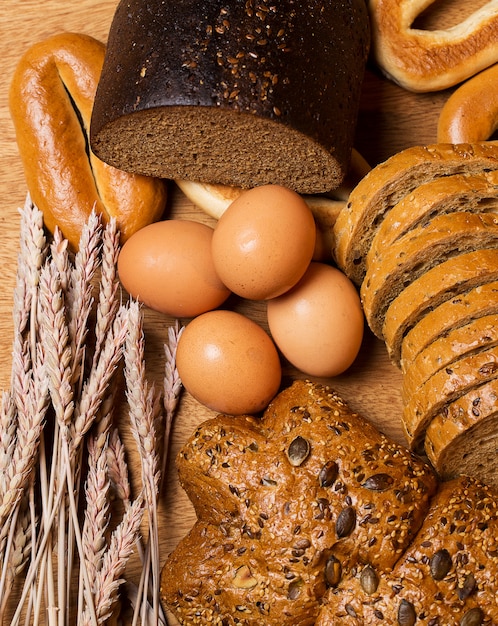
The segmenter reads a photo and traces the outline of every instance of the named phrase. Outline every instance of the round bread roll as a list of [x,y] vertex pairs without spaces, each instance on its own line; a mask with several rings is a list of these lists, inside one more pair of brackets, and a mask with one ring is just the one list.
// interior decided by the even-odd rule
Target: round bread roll
[[369,7],[372,23],[373,54],[380,67],[390,78],[405,88],[414,92],[426,92],[446,89],[459,83],[498,61],[498,41],[496,35],[498,27],[498,16],[496,0],[490,0],[478,8],[459,23],[449,28],[433,30],[413,27],[418,16],[436,0],[370,0]]
[[368,12],[364,0],[336,3],[314,0],[298,3],[288,0],[279,3],[255,2],[181,0],[176,2],[150,1],[145,11],[142,0],[123,0],[117,7],[109,34],[106,58],[96,97],[91,126],[91,146],[100,159],[124,170],[160,177],[249,188],[264,184],[279,184],[301,193],[311,194],[331,191],[341,183],[349,167],[364,70],[370,42]]
[[112,167],[98,159],[88,148],[88,136],[93,103],[105,55],[105,45],[90,36],[74,33],[63,33],[34,44],[21,58],[14,73],[9,94],[9,104],[19,150],[31,199],[43,213],[45,225],[52,233],[57,226],[73,248],[77,249],[82,229],[93,209],[106,220],[113,216],[116,220],[123,241],[140,228],[159,219],[163,213],[166,201],[166,189],[163,181],[128,173]]

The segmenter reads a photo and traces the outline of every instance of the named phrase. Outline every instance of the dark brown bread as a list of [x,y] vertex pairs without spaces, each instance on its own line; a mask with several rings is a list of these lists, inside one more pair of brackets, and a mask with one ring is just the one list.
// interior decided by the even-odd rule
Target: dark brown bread
[[319,615],[321,601],[327,590],[360,563],[369,562],[381,571],[389,570],[401,556],[421,526],[436,486],[433,471],[413,455],[381,434],[368,422],[352,412],[340,398],[326,387],[298,380],[276,397],[262,418],[220,416],[202,424],[183,448],[177,460],[180,479],[196,510],[198,520],[191,532],[168,558],[163,570],[161,592],[163,600],[183,624],[223,624],[312,626]]
[[159,177],[247,187],[276,182],[302,193],[326,192],[339,186],[349,166],[364,70],[370,43],[369,22],[365,1],[338,2],[282,0],[278,3],[262,1],[178,0],[174,2],[122,0],[117,8],[109,34],[107,53],[94,107],[91,128],[91,146],[101,159],[124,170]]
[[498,590],[497,570],[498,566],[498,509],[496,492],[474,479],[465,477],[442,484],[433,500],[424,524],[411,544],[396,564],[392,572],[384,572],[368,563],[363,564],[342,581],[339,587],[329,591],[316,626],[364,626],[405,625],[476,626],[498,624],[498,605],[496,601]]

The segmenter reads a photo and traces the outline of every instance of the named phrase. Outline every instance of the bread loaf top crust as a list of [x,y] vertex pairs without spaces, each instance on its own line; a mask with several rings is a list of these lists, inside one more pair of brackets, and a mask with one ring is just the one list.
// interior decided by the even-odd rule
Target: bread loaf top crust
[[233,2],[185,0],[174,2],[122,0],[116,11],[109,35],[106,58],[96,97],[91,126],[91,147],[103,160],[123,169],[160,177],[250,187],[265,183],[278,183],[304,193],[327,191],[339,185],[349,164],[363,75],[370,42],[368,13],[364,1],[325,3],[321,0],[269,2]]

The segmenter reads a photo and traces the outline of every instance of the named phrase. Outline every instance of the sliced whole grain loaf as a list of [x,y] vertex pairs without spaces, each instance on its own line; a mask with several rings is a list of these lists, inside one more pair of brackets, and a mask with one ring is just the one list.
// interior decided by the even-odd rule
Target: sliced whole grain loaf
[[392,570],[384,572],[366,563],[356,569],[336,587],[329,590],[315,626],[349,626],[412,625],[469,626],[498,624],[498,579],[497,575],[498,557],[496,538],[498,534],[498,510],[495,491],[477,480],[466,476],[443,483],[432,500],[430,509],[422,527],[414,538],[409,549],[401,556]]
[[473,319],[468,323],[451,329],[443,334],[421,351],[414,360],[406,364],[403,370],[402,385],[402,398],[404,402],[409,402],[411,396],[417,388],[424,384],[429,378],[444,368],[451,367],[454,362],[463,356],[477,353],[482,350],[498,345],[498,313]]
[[383,330],[383,335],[390,358],[398,367],[400,366],[401,348],[404,337],[430,310],[458,295],[468,292],[472,288],[498,280],[498,249],[485,249],[469,252],[449,259],[426,272],[402,291],[391,304],[386,312]]
[[488,381],[498,377],[498,348],[494,345],[477,353],[461,357],[448,366],[439,370],[427,379],[422,385],[411,388],[405,387],[405,400],[402,416],[403,428],[409,444],[412,449],[419,450],[427,427],[437,413],[444,410],[446,405],[473,389]]
[[428,426],[425,437],[425,450],[428,457],[442,479],[447,480],[463,473],[476,477],[498,490],[498,379],[495,378],[470,391],[448,405],[434,417]]
[[430,310],[411,328],[402,341],[400,365],[402,371],[406,372],[420,353],[442,336],[482,316],[498,314],[498,281],[493,281],[486,284],[479,285],[449,299]]
[[498,171],[476,174],[458,174],[435,179],[421,185],[404,197],[388,211],[373,239],[366,260],[367,268],[377,257],[381,256],[390,245],[410,230],[426,223],[437,215],[461,211],[481,213],[498,211]]
[[480,173],[498,169],[498,146],[485,142],[477,144],[435,144],[424,146],[414,146],[397,153],[371,170],[352,191],[347,205],[338,217],[334,229],[335,246],[334,255],[337,264],[357,285],[361,284],[366,270],[365,261],[373,239],[381,223],[390,209],[419,186],[431,180],[445,176],[467,173]]
[[384,251],[367,269],[360,291],[366,319],[371,329],[377,337],[383,338],[382,331],[385,314],[391,303],[407,286],[428,271],[449,258],[467,252],[484,248],[498,248],[498,216],[494,214],[479,214],[459,212],[436,216],[426,224],[409,231]]

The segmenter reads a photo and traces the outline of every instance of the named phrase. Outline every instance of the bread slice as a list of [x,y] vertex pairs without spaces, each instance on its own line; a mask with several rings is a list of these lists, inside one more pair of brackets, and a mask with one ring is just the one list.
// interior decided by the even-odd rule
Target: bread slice
[[371,329],[377,337],[381,338],[385,314],[391,303],[409,284],[432,268],[449,258],[473,250],[498,247],[498,216],[494,214],[479,214],[458,212],[450,214],[438,215],[424,225],[409,231],[388,248],[368,267],[360,290],[365,316]]
[[383,572],[367,563],[350,574],[338,588],[329,589],[315,626],[365,626],[398,625],[453,626],[498,624],[498,579],[496,572],[498,557],[496,538],[498,534],[498,515],[497,496],[494,490],[475,479],[463,477],[443,483],[434,497],[423,525],[413,540],[409,548],[399,559],[392,571]]
[[498,490],[498,468],[497,461],[498,439],[498,380],[494,379],[470,391],[450,404],[433,418],[427,429],[425,437],[425,449],[428,457],[440,476],[445,480],[463,473],[477,477]]
[[402,399],[408,402],[413,391],[424,384],[428,378],[444,368],[451,367],[454,362],[464,356],[477,353],[481,350],[487,349],[498,345],[498,315],[497,313],[473,319],[467,324],[453,328],[439,337],[420,352],[415,359],[407,364],[403,370],[402,385]]
[[425,224],[437,215],[446,214],[460,211],[471,212],[496,212],[498,208],[498,171],[493,171],[480,174],[458,174],[435,179],[421,185],[399,201],[386,215],[372,241],[366,260],[367,267],[378,257],[385,253],[386,249],[394,242],[412,229]]
[[479,285],[464,293],[452,297],[429,311],[411,328],[402,341],[401,350],[400,366],[403,372],[407,371],[411,364],[421,352],[438,339],[452,330],[469,323],[474,319],[481,317],[498,313],[498,281],[493,281],[486,284]]
[[383,335],[390,358],[399,368],[400,364],[401,346],[405,335],[432,309],[444,302],[475,287],[498,280],[498,249],[485,249],[469,252],[449,259],[426,272],[402,291],[391,304],[386,312],[383,329]]
[[498,146],[484,142],[477,144],[435,144],[411,147],[397,153],[371,170],[352,191],[348,204],[339,216],[334,227],[335,247],[334,253],[337,264],[356,284],[360,285],[366,271],[365,260],[376,232],[389,210],[420,185],[437,178],[460,173],[479,173],[498,169]]
[[403,427],[410,447],[418,451],[427,427],[438,412],[443,411],[447,405],[474,388],[488,381],[498,377],[498,347],[494,346],[477,353],[461,357],[448,366],[441,369],[428,378],[422,385],[413,387],[404,386],[405,400],[402,416]]

